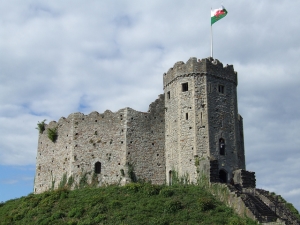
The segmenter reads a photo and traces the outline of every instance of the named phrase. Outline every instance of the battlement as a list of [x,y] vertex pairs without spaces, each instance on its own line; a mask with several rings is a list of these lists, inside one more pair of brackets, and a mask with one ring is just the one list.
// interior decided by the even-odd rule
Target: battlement
[[187,76],[208,75],[215,76],[219,78],[224,79],[231,81],[237,85],[237,72],[234,71],[233,65],[229,65],[223,66],[223,64],[218,60],[211,57],[206,58],[202,59],[198,59],[198,61],[196,57],[192,57],[185,63],[181,61],[175,63],[173,67],[169,69],[167,73],[164,73],[163,80],[164,88],[175,80],[179,77]]

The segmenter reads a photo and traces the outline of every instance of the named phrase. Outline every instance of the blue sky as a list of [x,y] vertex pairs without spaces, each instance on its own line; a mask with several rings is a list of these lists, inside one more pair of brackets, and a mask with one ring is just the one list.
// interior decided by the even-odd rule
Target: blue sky
[[256,172],[257,186],[280,194],[300,209],[300,182],[299,178],[300,164],[300,141],[298,137],[300,124],[300,65],[299,24],[296,18],[300,5],[300,1],[276,1],[268,0],[257,2],[227,0],[223,1],[169,0],[135,1],[121,1],[69,0],[63,1],[12,0],[0,2],[0,195],[0,202],[32,193],[38,133],[36,129],[37,122],[45,119],[49,122],[78,111],[87,114],[93,111],[103,112],[107,109],[114,111],[128,106],[139,111],[147,111],[150,103],[162,92],[162,75],[178,61],[187,61],[190,57],[205,58],[210,56],[210,7],[216,8],[223,4],[229,13],[226,17],[213,25],[214,43],[214,56],[224,64],[233,64],[238,74],[238,95],[239,113],[244,117],[245,144],[247,169]]

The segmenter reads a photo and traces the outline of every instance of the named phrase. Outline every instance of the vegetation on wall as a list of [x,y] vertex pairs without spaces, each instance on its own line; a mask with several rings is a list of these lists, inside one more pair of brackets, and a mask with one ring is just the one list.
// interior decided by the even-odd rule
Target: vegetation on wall
[[137,178],[135,173],[134,170],[134,163],[132,163],[128,162],[127,165],[128,169],[127,174],[128,172],[128,177],[130,178],[132,182],[137,182]]
[[46,119],[41,122],[38,121],[37,126],[37,128],[36,128],[39,132],[41,135],[45,129],[45,123]]
[[53,127],[55,128],[50,128],[46,129],[48,130],[48,138],[53,142],[55,142],[56,141],[58,136],[57,133],[57,127]]

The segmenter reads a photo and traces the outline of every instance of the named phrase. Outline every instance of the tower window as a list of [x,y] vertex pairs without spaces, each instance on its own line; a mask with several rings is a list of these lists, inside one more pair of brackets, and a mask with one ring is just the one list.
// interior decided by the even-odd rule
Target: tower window
[[224,86],[223,85],[219,85],[218,88],[219,93],[224,93]]
[[167,94],[167,98],[170,99],[170,91],[168,91]]
[[101,163],[100,162],[96,162],[95,165],[95,172],[96,174],[100,174],[101,172]]
[[188,83],[182,83],[182,92],[184,92],[188,91]]
[[186,113],[186,120],[188,120],[188,113]]
[[225,142],[223,138],[220,138],[219,141],[219,145],[220,155],[225,155]]

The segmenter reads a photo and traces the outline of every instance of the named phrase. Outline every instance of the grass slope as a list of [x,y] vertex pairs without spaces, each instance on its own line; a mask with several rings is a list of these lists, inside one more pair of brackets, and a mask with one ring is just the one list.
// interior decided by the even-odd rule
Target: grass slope
[[247,218],[240,218],[229,208],[217,200],[203,188],[195,185],[160,186],[143,183],[132,183],[125,186],[112,186],[96,188],[86,188],[71,191],[67,189],[62,189],[35,195],[31,194],[25,197],[8,201],[4,203],[0,203],[0,224],[23,224],[29,225],[36,224],[40,225],[47,224],[72,224],[76,225],[109,224],[153,224],[157,225],[180,224],[203,224],[207,225],[212,224],[228,224],[233,225],[258,224]]

